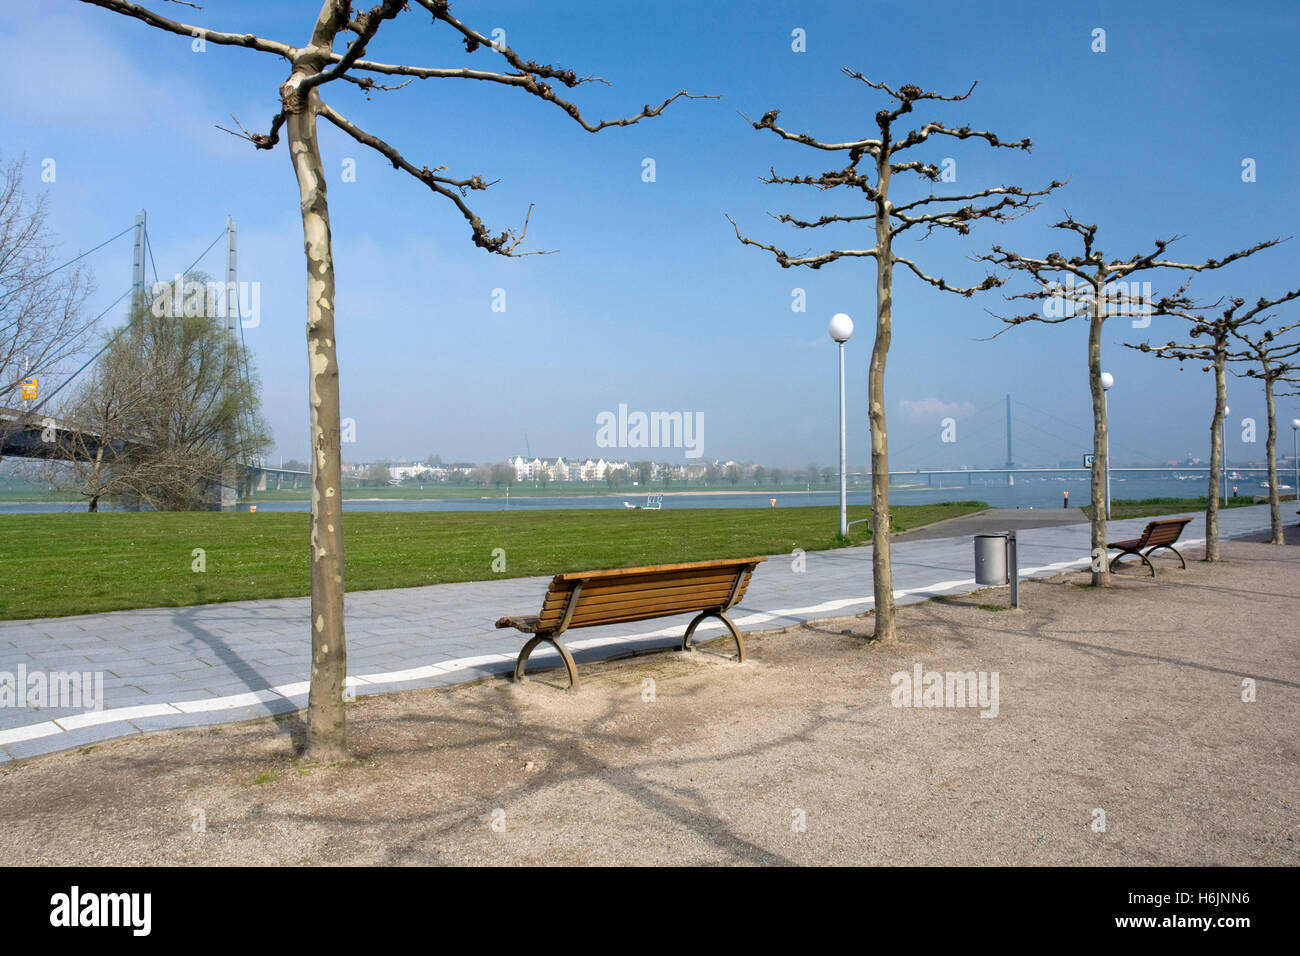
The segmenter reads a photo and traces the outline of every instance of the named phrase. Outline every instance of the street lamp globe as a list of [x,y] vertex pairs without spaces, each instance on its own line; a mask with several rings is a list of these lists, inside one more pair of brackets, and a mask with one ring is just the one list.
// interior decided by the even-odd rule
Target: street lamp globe
[[847,314],[837,313],[831,318],[828,328],[829,335],[835,341],[842,344],[848,341],[854,330],[853,320]]
[[1100,376],[1100,383],[1104,391],[1108,391],[1114,384],[1114,376],[1107,372],[1103,372]]
[[1300,419],[1293,419],[1291,423],[1291,427],[1295,430],[1300,430]]

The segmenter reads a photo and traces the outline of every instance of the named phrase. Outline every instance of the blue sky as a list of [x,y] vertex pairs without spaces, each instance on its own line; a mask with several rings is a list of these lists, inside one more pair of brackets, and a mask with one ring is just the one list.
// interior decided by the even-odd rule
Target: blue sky
[[[899,250],[954,283],[977,283],[985,270],[970,258],[996,243],[1031,254],[1069,248],[1049,225],[1064,212],[1101,224],[1100,247],[1114,258],[1147,250],[1155,237],[1184,236],[1169,253],[1192,262],[1296,231],[1300,140],[1294,125],[1300,9],[1289,3],[1081,3],[1062,8],[1005,3],[840,3],[453,3],[453,12],[485,34],[499,27],[521,56],[609,79],[571,92],[589,119],[628,115],[681,89],[722,98],[676,103],[657,119],[591,136],[555,107],[508,87],[447,78],[365,98],[354,86],[330,84],[328,102],[416,162],[501,182],[470,200],[493,231],[519,226],[534,203],[527,248],[557,253],[508,261],[480,251],[452,206],[324,122],[320,124],[335,244],[343,413],[357,422],[347,460],[397,456],[497,461],[524,451],[524,432],[535,455],[596,456],[596,414],[619,407],[703,413],[706,457],[782,464],[833,463],[838,453],[834,346],[824,331],[833,312],[849,312],[858,328],[847,349],[851,464],[867,462],[866,374],[875,306],[872,261],[842,260],[818,271],[779,268],[768,254],[737,244],[724,212],[757,238],[795,251],[871,245],[860,225],[795,233],[768,213],[860,212],[852,196],[761,184],[766,171],[816,175],[839,160],[752,130],[743,118],[780,107],[783,125],[830,140],[869,137],[884,98],[838,72],[846,66],[890,83],[957,93],[980,81],[970,101],[919,108],[917,116],[1034,139],[1032,155],[949,141],[916,152],[921,159],[956,159],[959,190],[1072,179],[1022,222],[977,225],[969,237],[903,238]],[[216,124],[266,129],[288,68],[278,57],[211,45],[195,54],[189,41],[71,0],[0,11],[9,53],[1,60],[0,151],[25,159],[29,188],[48,192],[52,223],[69,257],[120,231],[145,207],[160,276],[188,265],[233,216],[239,225],[241,279],[261,283],[261,324],[244,332],[258,366],[278,455],[304,457],[308,445],[304,267],[297,191],[285,145],[268,154],[214,128]],[[886,392],[893,468],[1000,462],[1004,394],[1017,399],[1017,460],[1041,462],[1078,457],[1089,445],[1084,323],[1022,326],[990,341],[1008,304],[994,291],[968,300],[936,291],[899,270]],[[1121,348],[1121,343],[1183,336],[1178,319],[1160,319],[1141,332],[1115,317],[1105,333],[1105,366],[1114,373],[1112,447],[1119,461],[1208,455],[1209,375]],[[320,2],[205,0],[201,11],[153,0],[153,9],[190,23],[304,43]],[[368,53],[373,60],[500,69],[505,63],[487,48],[471,54],[417,8],[383,27]],[[1192,283],[1197,296],[1279,294],[1297,283],[1300,239]],[[101,310],[130,285],[130,242],[125,238],[91,257]],[[1252,447],[1230,429],[1229,456],[1262,458],[1263,398],[1254,382],[1229,381],[1233,423],[1255,416],[1262,438]],[[940,418],[957,418],[957,443],[940,442]],[[1242,158],[1256,160],[1257,182],[1241,182]],[[807,312],[792,312],[792,289],[806,289]],[[1096,27],[1106,29],[1107,52],[1091,52]],[[45,158],[56,160],[56,182],[40,182]],[[506,312],[492,312],[493,289],[506,290]],[[791,51],[794,29],[805,30],[807,52]],[[1278,414],[1288,424],[1300,405],[1284,399]],[[655,160],[656,181],[642,181],[644,158]],[[342,181],[346,159],[355,160],[356,182]],[[1154,292],[1167,291],[1172,278],[1154,274]],[[900,198],[917,190],[899,177]]]

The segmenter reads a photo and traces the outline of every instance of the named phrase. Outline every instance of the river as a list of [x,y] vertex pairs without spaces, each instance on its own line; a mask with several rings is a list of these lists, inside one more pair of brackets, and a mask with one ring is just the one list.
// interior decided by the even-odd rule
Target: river
[[[1061,508],[1066,490],[1071,508],[1089,504],[1089,485],[1086,473],[1046,473],[1018,474],[1013,485],[1008,484],[1005,475],[971,475],[968,482],[950,475],[935,476],[931,486],[921,474],[914,481],[898,479],[890,491],[891,504],[914,505],[963,500],[981,500],[1002,508]],[[379,500],[345,499],[346,511],[480,511],[624,508],[624,502],[637,506],[646,502],[645,492],[633,489],[609,495],[563,497],[506,497],[502,494],[477,498]],[[708,494],[663,492],[663,508],[769,508],[774,497],[776,507],[830,506],[838,502],[838,490],[791,489],[772,493],[728,493]],[[1202,497],[1206,491],[1206,476],[1194,472],[1151,473],[1112,472],[1112,499],[1137,499],[1163,497]],[[85,506],[77,503],[0,503],[0,514],[84,512]],[[1265,493],[1261,474],[1245,472],[1229,482],[1243,497]],[[308,500],[257,502],[258,512],[308,512]],[[871,499],[867,490],[850,490],[847,501],[851,507],[868,506]]]

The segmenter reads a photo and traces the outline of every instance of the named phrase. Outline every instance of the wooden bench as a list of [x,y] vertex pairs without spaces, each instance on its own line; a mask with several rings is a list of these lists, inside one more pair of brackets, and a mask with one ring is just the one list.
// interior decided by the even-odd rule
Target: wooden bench
[[1183,529],[1192,519],[1188,518],[1180,518],[1153,521],[1148,523],[1139,538],[1116,542],[1108,543],[1107,549],[1119,549],[1120,553],[1111,560],[1110,565],[1112,571],[1121,558],[1129,554],[1137,555],[1150,568],[1152,577],[1156,576],[1155,569],[1148,557],[1156,550],[1164,549],[1169,550],[1179,557],[1183,570],[1187,566],[1180,552],[1172,546],[1180,536]]
[[555,575],[546,593],[540,615],[502,618],[496,622],[497,629],[510,627],[535,635],[524,644],[514,672],[515,681],[523,681],[526,663],[533,650],[544,641],[554,646],[562,658],[570,680],[570,693],[577,690],[579,683],[575,662],[560,638],[568,629],[636,621],[695,612],[683,638],[682,650],[690,652],[692,635],[703,620],[714,616],[724,623],[736,643],[738,662],[746,660],[742,636],[725,613],[743,598],[755,567],[766,557],[745,558]]

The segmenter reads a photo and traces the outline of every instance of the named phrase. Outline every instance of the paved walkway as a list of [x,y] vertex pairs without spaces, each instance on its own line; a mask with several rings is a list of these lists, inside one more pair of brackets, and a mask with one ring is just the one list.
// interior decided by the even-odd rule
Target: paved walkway
[[[247,719],[302,709],[307,699],[310,641],[307,597],[128,611],[0,623],[0,671],[19,676],[50,672],[103,674],[101,709],[0,707],[0,762],[142,732]],[[492,624],[501,615],[535,613],[550,579],[533,577],[352,593],[346,600],[350,682],[359,695],[463,682],[511,669],[524,637],[515,631],[497,631]],[[796,555],[776,555],[759,567],[733,618],[742,630],[771,630],[811,620],[866,611],[873,605],[870,546]],[[974,590],[972,533],[1014,526],[1017,511],[988,514],[979,522],[961,518],[958,536],[898,540],[893,549],[896,601],[901,604]],[[1022,576],[1048,576],[1087,565],[1090,532],[1086,524],[1026,528],[1017,532]],[[566,643],[580,662],[665,643],[683,633],[688,616],[571,632]],[[1221,537],[1239,537],[1269,528],[1268,507],[1264,504],[1221,512]],[[1137,536],[1148,519],[1112,521],[1111,540]],[[1183,544],[1203,544],[1203,513],[1185,529]],[[537,668],[558,665],[558,655],[541,647],[529,663]],[[711,620],[698,629],[706,636],[722,629]]]

